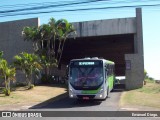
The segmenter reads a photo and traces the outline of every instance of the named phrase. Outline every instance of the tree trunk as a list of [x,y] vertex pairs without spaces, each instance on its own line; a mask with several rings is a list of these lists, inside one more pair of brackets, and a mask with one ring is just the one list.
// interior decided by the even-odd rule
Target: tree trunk
[[65,38],[62,44],[61,52],[58,62],[58,66],[59,66],[61,59],[63,51],[64,45],[66,40]]
[[10,80],[6,80],[8,81],[8,89],[10,92]]
[[8,86],[7,85],[6,75],[5,77],[5,88],[7,91]]
[[28,81],[28,87],[30,90],[32,83],[32,74],[28,75],[28,79],[27,77]]
[[45,69],[45,75],[47,75],[48,77],[49,73],[49,67],[46,66]]
[[54,40],[53,45],[54,43],[53,47],[54,57],[54,59],[56,54],[55,53],[55,43],[56,45],[55,41],[56,43],[55,36],[54,34]]
[[10,95],[10,80],[8,80],[8,79],[5,75],[5,95],[8,96]]
[[[59,54],[60,56],[59,52],[61,51],[58,50],[62,50],[61,49],[60,45],[61,47],[61,42],[63,41],[59,40],[59,45],[58,46],[56,59],[59,60]],[[59,61],[58,62],[59,64]]]
[[29,79],[31,79],[30,76],[31,75],[26,75],[26,79],[28,87],[29,89],[31,86],[31,80]]

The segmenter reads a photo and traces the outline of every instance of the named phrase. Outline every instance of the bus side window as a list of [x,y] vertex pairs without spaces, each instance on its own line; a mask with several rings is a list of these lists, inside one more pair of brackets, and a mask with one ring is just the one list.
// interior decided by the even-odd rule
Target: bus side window
[[111,75],[111,64],[110,66],[110,70],[109,75]]
[[69,74],[72,75],[72,71],[71,69]]
[[112,65],[112,76],[114,73],[114,65]]
[[107,75],[108,69],[107,65],[105,65],[105,78],[107,78]]
[[111,65],[111,70],[110,75],[114,74],[113,73],[113,65]]
[[108,77],[110,74],[110,65],[108,65],[108,69],[107,73]]
[[112,65],[109,65],[109,76],[112,75]]
[[105,69],[106,78],[108,75],[108,70],[109,72],[108,65],[106,65],[106,71]]
[[113,67],[113,75],[115,71],[114,70],[114,64]]
[[108,70],[106,67],[105,72],[105,78],[107,78],[107,74]]

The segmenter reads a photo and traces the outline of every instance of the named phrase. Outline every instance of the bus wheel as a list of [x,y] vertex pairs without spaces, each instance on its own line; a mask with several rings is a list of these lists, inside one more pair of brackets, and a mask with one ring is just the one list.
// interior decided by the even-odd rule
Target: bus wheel
[[107,88],[107,97],[108,99],[110,95],[109,92],[110,94],[109,87],[107,87]]

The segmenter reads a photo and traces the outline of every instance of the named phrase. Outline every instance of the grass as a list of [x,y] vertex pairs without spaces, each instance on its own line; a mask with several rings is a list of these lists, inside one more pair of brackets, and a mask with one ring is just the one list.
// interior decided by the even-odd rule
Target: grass
[[35,86],[33,89],[27,90],[27,87],[23,86],[25,87],[17,87],[15,91],[12,91],[10,96],[5,96],[4,94],[0,94],[0,106],[3,105],[21,104],[38,103],[43,102],[54,97],[59,96],[57,95],[62,94],[66,92],[66,88],[65,88],[62,86],[59,87],[55,86]]
[[120,106],[135,106],[133,105],[140,106],[144,106],[151,107],[160,108],[160,84],[157,84],[153,82],[147,82],[147,84],[142,87],[142,88],[134,90],[126,91],[122,94],[120,102]]

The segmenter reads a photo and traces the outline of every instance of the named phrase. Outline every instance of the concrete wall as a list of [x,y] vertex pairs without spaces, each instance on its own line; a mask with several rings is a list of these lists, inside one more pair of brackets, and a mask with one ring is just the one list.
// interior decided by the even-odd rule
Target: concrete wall
[[[0,51],[3,51],[4,53],[4,57],[9,63],[13,62],[13,57],[18,54],[22,52],[27,52],[32,53],[33,51],[32,42],[26,41],[24,41],[22,35],[22,31],[25,26],[37,26],[39,25],[39,21],[38,18],[32,18],[34,19],[16,20],[18,21],[4,22],[0,23]],[[23,74],[19,71],[17,71],[17,76],[16,74],[17,80],[18,81],[24,81],[25,78]],[[0,85],[2,84],[0,81]]]
[[77,37],[82,37],[95,36],[112,35],[121,34],[125,34],[136,33],[136,27],[135,29],[136,23],[135,18],[120,18],[122,19],[118,19],[102,20],[91,21],[81,22],[73,23],[74,26],[77,32]]
[[144,65],[143,58],[143,57],[137,54],[128,54],[126,55],[125,56],[125,60],[129,60],[131,63],[131,68],[130,70],[126,70],[125,75],[126,76],[125,85],[127,90],[139,88],[143,86],[144,74],[144,70],[143,63]]
[[20,53],[21,52],[26,51],[24,52],[29,52],[29,53],[33,52],[32,43],[33,42],[24,41],[22,35],[22,31],[25,26],[37,26],[39,25],[38,18],[32,18],[34,19],[16,20],[18,21],[4,22],[0,23],[0,50],[4,52],[4,56],[6,60],[7,59],[8,62],[12,62],[13,58],[13,56],[14,56]]

